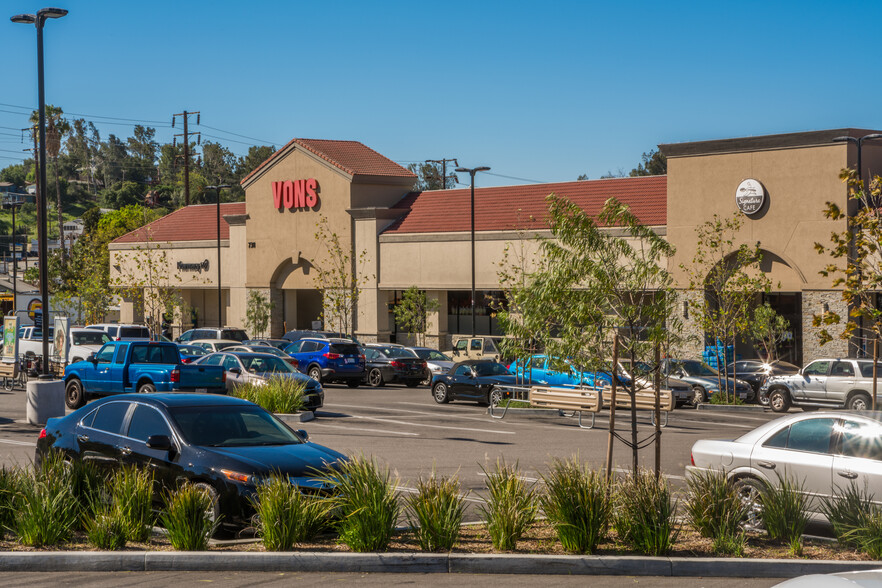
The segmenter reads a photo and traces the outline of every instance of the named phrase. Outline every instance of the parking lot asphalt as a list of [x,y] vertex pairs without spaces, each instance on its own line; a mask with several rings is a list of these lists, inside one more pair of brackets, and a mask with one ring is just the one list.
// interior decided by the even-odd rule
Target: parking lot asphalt
[[[538,481],[552,459],[577,456],[594,467],[601,467],[605,462],[608,439],[608,412],[599,413],[595,429],[580,429],[576,418],[562,418],[554,411],[512,411],[502,420],[490,418],[486,409],[473,403],[457,402],[441,405],[435,404],[427,387],[410,388],[399,386],[350,388],[333,384],[326,386],[325,407],[317,412],[315,420],[303,424],[311,440],[349,454],[373,456],[390,467],[402,493],[412,492],[419,478],[434,473],[458,476],[473,508],[481,503],[485,488],[485,469],[489,471],[499,459],[518,464],[527,481]],[[780,415],[760,412],[736,414],[682,408],[670,414],[668,426],[662,430],[661,470],[674,487],[681,488],[692,444],[701,438],[733,438]],[[32,459],[39,428],[25,423],[26,395],[24,390],[0,391],[0,465],[28,464]],[[614,443],[614,464],[618,470],[630,470],[632,452],[617,439]],[[642,440],[654,432],[647,413],[638,413],[638,439]],[[630,438],[629,413],[619,410],[617,414],[617,433]],[[652,468],[654,462],[654,449],[651,445],[639,452],[639,465]],[[477,520],[477,509],[469,508],[468,520]]]

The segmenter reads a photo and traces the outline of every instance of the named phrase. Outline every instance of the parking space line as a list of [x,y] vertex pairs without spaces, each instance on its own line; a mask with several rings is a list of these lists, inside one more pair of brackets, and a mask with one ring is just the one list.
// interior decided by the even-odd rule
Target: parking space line
[[454,426],[436,425],[421,423],[415,423],[390,419],[386,419],[375,417],[370,417],[358,415],[352,415],[352,418],[381,422],[385,422],[410,426],[415,427],[422,427],[444,429],[462,431],[480,432],[494,434],[502,434],[515,435],[515,431],[505,431],[470,428]]
[[15,445],[34,447],[37,445],[33,442],[28,442],[8,439],[0,439],[0,443]]
[[[332,404],[325,407],[333,407],[352,408],[376,410],[380,411],[384,410],[411,414],[415,414],[433,417],[445,416],[449,414],[456,414],[451,412],[439,413],[392,408],[385,406],[380,407],[374,406],[370,407],[364,406],[352,405]],[[489,420],[486,418],[455,415],[457,419],[477,421],[486,423]],[[421,406],[425,406],[417,403],[405,403],[401,402],[397,404],[409,404]]]
[[691,423],[707,425],[714,425],[718,426],[721,425],[727,427],[732,427],[752,430],[757,427],[753,425],[744,425],[728,422],[725,423],[713,421],[699,421],[686,419],[682,419],[678,418],[676,421],[672,421],[672,423],[676,423],[680,422],[687,423]]
[[[537,483],[544,484],[544,480],[540,478],[534,478],[526,476],[516,476],[516,478],[529,483]],[[477,476],[486,477],[489,475],[483,472],[477,472]]]
[[380,433],[384,433],[409,436],[419,436],[419,433],[377,429],[354,427],[339,425],[333,425],[321,422],[313,422],[319,425],[323,428],[327,428],[342,429],[360,431]]
[[[669,479],[683,481],[686,479],[685,476],[682,476],[662,473],[662,476]],[[622,468],[613,468],[613,471],[620,473],[630,474],[633,470]]]

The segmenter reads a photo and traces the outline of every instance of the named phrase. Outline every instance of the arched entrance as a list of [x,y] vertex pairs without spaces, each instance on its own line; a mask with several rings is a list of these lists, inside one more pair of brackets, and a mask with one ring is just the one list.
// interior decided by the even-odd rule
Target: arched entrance
[[314,286],[314,272],[312,264],[309,260],[298,256],[298,258],[291,258],[280,264],[274,273],[271,285],[270,298],[274,305],[271,314],[272,336],[280,336],[289,330],[309,330],[315,328],[322,315],[322,301],[321,292]]

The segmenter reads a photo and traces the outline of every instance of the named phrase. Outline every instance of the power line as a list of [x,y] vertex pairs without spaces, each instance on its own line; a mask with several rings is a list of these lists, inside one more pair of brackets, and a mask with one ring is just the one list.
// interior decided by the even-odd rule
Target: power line
[[[200,125],[199,126],[217,131],[223,133],[252,140],[253,141],[257,141],[260,143],[264,143],[274,145],[277,143],[273,141],[268,141],[251,137],[228,131],[223,130],[218,128],[207,125]],[[210,136],[209,134],[205,136]]]
[[495,173],[487,172],[482,172],[488,175],[509,179],[520,181],[539,184],[548,183],[548,182],[536,180],[522,178],[504,175]]
[[[204,133],[202,133],[203,136],[231,142],[243,144],[251,146],[254,143],[250,143],[216,136]],[[202,125],[200,126],[204,126],[206,125]]]

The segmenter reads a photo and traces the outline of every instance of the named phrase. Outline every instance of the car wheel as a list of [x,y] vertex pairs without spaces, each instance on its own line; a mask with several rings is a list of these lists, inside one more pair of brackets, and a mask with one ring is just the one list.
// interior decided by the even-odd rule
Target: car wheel
[[847,402],[846,408],[850,410],[871,410],[872,406],[872,402],[870,396],[862,392],[860,393],[855,393]]
[[308,371],[308,375],[312,378],[320,383],[322,382],[322,374],[321,369],[317,366],[312,366]]
[[763,522],[762,518],[763,510],[762,498],[766,488],[762,481],[752,478],[742,478],[734,481],[734,487],[745,509],[746,520],[745,524],[748,528],[755,529],[759,529],[763,528]]
[[146,382],[138,387],[138,393],[153,393],[157,391],[153,383]]
[[503,394],[501,390],[495,387],[493,387],[488,393],[487,399],[490,406],[497,406],[503,399]]
[[692,389],[692,405],[697,407],[699,405],[707,402],[707,395],[705,390],[700,386],[694,386]]
[[758,392],[757,396],[757,400],[760,405],[765,406],[769,406],[769,395],[767,390]]
[[85,396],[82,384],[78,378],[72,378],[67,384],[65,388],[65,403],[68,408],[74,410],[79,408],[85,405]]
[[432,393],[434,399],[436,403],[442,404],[447,403],[450,401],[447,384],[443,382],[437,382],[433,388]]
[[358,388],[361,382],[359,380],[351,379],[347,381],[347,386],[351,388]]
[[773,412],[780,413],[786,412],[791,406],[791,400],[789,394],[785,391],[779,388],[778,388],[770,392],[769,397],[769,405],[773,411]]
[[373,368],[369,373],[368,378],[368,382],[370,386],[374,387],[378,387],[382,386],[384,382],[383,377],[381,371],[377,368]]
[[215,531],[212,535],[218,535],[219,528],[218,523],[221,516],[219,500],[219,495],[216,489],[208,483],[200,482],[194,484],[194,487],[202,490],[208,496],[210,504],[207,514],[211,524],[215,526]]

